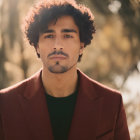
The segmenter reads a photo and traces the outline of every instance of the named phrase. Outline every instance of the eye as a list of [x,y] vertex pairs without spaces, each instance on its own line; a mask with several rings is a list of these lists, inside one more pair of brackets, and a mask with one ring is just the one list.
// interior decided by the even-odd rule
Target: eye
[[65,33],[64,38],[73,38],[73,36],[68,34],[66,34]]
[[50,35],[52,34],[48,35],[45,35],[44,38],[54,38],[54,35]]

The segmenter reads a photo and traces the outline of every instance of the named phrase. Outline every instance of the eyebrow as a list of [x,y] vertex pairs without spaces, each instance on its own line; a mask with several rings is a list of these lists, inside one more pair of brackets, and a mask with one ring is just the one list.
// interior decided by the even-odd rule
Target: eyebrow
[[77,31],[73,29],[63,29],[62,32],[68,32],[66,33],[72,32],[77,33]]
[[[74,33],[77,33],[77,31],[73,29],[62,29],[61,32],[66,33],[72,33],[70,32]],[[52,33],[56,32],[52,29],[48,29],[43,32],[44,33]]]

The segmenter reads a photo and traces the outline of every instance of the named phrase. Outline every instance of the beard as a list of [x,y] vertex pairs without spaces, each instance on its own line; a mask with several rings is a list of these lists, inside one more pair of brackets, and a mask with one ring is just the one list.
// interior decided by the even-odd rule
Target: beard
[[73,65],[68,67],[69,66],[64,66],[60,65],[59,61],[55,61],[57,62],[53,65],[52,66],[48,66],[48,70],[52,73],[59,74],[64,73],[68,71],[77,64],[77,63]]

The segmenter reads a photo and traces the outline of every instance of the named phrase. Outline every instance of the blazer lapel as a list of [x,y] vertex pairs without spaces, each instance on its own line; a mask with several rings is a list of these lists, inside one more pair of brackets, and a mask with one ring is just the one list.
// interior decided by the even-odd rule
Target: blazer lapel
[[29,132],[31,135],[32,139],[37,140],[53,140],[52,130],[51,127],[50,120],[48,112],[48,110],[45,97],[45,91],[42,84],[41,77],[41,71],[36,74],[36,75],[29,79],[28,83],[27,81],[27,86],[24,93],[24,97],[23,95],[19,95],[19,99],[21,104],[22,110],[23,108],[23,113],[25,117],[27,128]]
[[[23,114],[25,118],[25,125],[26,125],[29,132],[31,138],[35,140],[41,139],[42,140],[53,140],[52,129],[47,106],[45,96],[45,92],[41,79],[41,71],[40,71],[28,80],[26,88],[24,92],[24,95],[19,94],[19,99],[21,107],[23,111]],[[101,111],[101,102],[102,98],[96,93],[92,84],[88,78],[82,73],[78,70],[79,80],[79,84],[77,100],[76,104],[69,134],[68,140],[95,140],[96,138],[96,130],[98,123],[97,125],[100,109]]]
[[87,80],[87,77],[82,73],[78,70],[80,84],[79,82],[79,88],[78,93],[77,100],[74,113],[70,130],[69,135],[69,139],[67,140],[95,140],[96,138],[96,131],[99,114],[101,108],[101,104],[100,103],[102,99],[95,91],[92,85],[91,84],[90,79]]

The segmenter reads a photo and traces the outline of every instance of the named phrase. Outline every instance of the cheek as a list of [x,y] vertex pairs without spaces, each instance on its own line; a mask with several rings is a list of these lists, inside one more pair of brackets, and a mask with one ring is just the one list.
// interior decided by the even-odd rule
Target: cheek
[[51,46],[47,41],[43,41],[39,44],[39,48],[42,53],[44,53],[50,51],[51,47]]
[[51,51],[46,47],[41,47],[40,50],[40,56],[42,59],[46,59],[49,53],[51,53]]
[[[76,61],[79,57],[80,53],[80,48],[78,47],[77,49],[73,48],[70,52],[71,57],[74,61],[76,58]],[[76,45],[75,47],[77,47]]]

